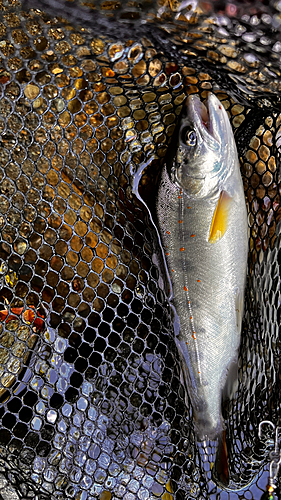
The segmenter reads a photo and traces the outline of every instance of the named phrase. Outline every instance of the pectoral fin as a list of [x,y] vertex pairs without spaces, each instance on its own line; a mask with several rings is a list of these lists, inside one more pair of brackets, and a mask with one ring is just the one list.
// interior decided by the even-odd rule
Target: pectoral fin
[[221,193],[214,212],[211,225],[209,237],[209,243],[215,243],[221,239],[225,233],[227,229],[228,225],[228,216],[232,198],[228,194],[226,191],[222,191]]

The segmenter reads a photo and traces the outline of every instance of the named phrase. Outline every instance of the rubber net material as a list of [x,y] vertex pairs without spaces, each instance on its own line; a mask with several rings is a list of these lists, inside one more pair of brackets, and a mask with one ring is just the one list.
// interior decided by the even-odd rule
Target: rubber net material
[[[279,107],[280,72],[279,11],[261,2],[246,14],[237,1],[237,18],[226,17],[228,5],[207,4],[224,15],[204,11],[202,6],[180,9],[172,2],[95,2],[86,14],[83,5],[56,2],[57,16],[52,3],[36,5],[9,0],[1,2],[0,43],[1,58],[0,141],[0,272],[1,282],[0,301],[0,417],[0,494],[3,500],[23,498],[92,500],[203,499],[260,499],[267,485],[268,441],[258,439],[258,424],[267,418],[278,425],[280,398],[280,295],[279,262],[280,177],[278,172],[281,123]],[[186,95],[198,93],[203,100],[212,90],[228,111],[238,148],[249,216],[249,255],[245,310],[239,361],[239,385],[234,399],[224,408],[227,444],[230,461],[230,488],[242,488],[238,493],[222,491],[211,478],[216,446],[208,442],[198,447],[193,433],[192,410],[180,381],[180,367],[174,336],[170,306],[163,287],[163,270],[159,264],[159,244],[152,221],[157,180]],[[139,199],[131,192],[140,171]]]

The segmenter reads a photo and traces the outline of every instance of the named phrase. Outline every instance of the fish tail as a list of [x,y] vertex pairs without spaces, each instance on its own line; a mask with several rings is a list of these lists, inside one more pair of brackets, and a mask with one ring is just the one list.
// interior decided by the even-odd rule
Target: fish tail
[[225,431],[223,431],[221,437],[220,435],[218,445],[216,457],[215,472],[216,477],[221,484],[225,486],[228,486],[229,482],[229,470],[228,457],[227,448],[226,444]]

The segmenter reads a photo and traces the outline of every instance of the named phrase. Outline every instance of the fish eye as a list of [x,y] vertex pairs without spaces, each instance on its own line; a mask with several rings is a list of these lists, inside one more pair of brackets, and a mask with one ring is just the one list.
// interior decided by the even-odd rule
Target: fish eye
[[195,147],[197,142],[197,139],[195,130],[188,128],[190,127],[185,127],[182,131],[181,135],[181,139],[184,144],[190,147]]

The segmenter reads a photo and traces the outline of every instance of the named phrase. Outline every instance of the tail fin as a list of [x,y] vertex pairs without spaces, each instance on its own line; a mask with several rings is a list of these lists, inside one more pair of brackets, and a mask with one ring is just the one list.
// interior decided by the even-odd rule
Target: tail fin
[[227,486],[228,486],[229,482],[229,471],[228,458],[226,442],[225,435],[225,431],[223,431],[222,435],[219,439],[218,447],[216,456],[215,471],[215,475],[217,479],[222,485]]

